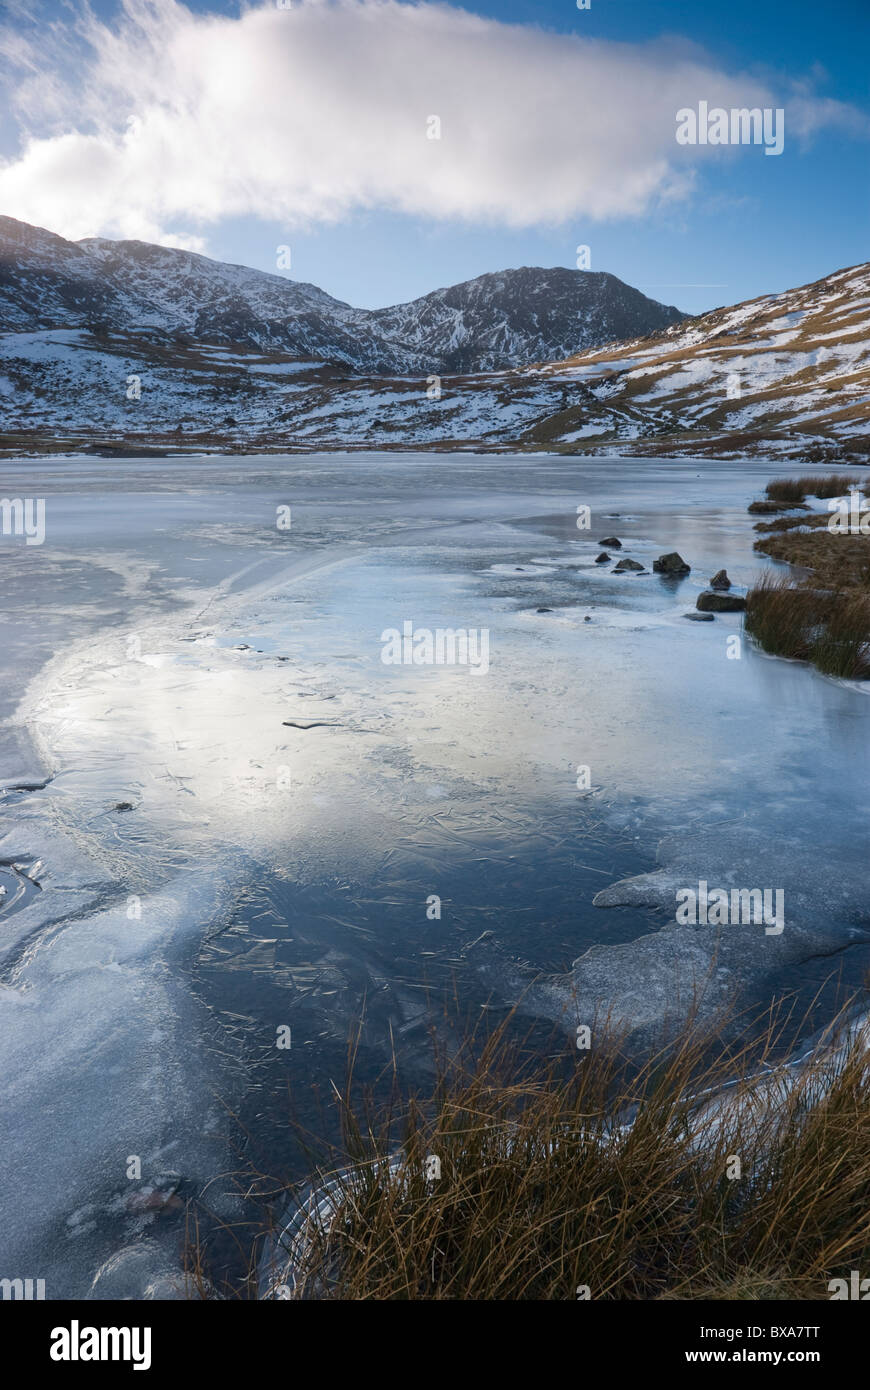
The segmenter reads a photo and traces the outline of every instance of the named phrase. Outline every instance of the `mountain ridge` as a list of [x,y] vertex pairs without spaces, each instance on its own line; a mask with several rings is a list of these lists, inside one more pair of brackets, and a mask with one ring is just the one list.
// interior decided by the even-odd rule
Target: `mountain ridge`
[[[687,317],[648,334],[591,346],[519,367],[438,373],[432,359],[463,362],[469,334],[482,361],[510,350],[501,297],[520,293],[523,312],[511,304],[512,322],[527,346],[541,334],[556,337],[548,313],[559,272],[495,272],[387,310],[354,310],[315,288],[257,272],[139,243],[137,274],[129,275],[130,251],[102,241],[88,249],[25,225],[6,226],[12,259],[0,257],[0,394],[0,450],[7,455],[30,451],[290,453],[315,449],[458,449],[729,458],[753,457],[850,466],[870,460],[870,263],[841,269],[805,285]],[[362,366],[310,351],[340,333],[362,354]],[[29,268],[23,276],[13,248],[28,241]],[[187,271],[161,280],[164,257]],[[375,317],[375,331],[363,341],[361,324]],[[111,276],[99,268],[106,259],[119,258]],[[596,281],[587,282],[587,309],[594,301]],[[204,273],[209,293],[192,292]],[[238,315],[249,341],[237,343]],[[285,318],[269,305],[274,293]],[[207,327],[219,341],[200,339]],[[45,327],[59,318],[71,327]]]
[[526,366],[629,336],[647,333],[685,320],[679,309],[653,301],[609,273],[528,267],[492,272],[380,310],[356,309],[313,285],[273,273],[211,259],[197,253],[135,241],[114,241],[97,237],[70,243],[43,229],[0,216],[0,331],[77,328],[162,332],[174,339],[189,337],[201,343],[290,353],[366,373],[394,374],[466,372]]

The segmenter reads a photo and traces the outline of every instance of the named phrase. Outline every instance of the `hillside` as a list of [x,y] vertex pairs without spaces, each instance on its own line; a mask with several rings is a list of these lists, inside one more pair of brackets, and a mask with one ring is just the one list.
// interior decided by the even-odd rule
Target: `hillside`
[[75,243],[9,218],[0,218],[0,333],[82,328],[92,333],[147,333],[164,344],[181,343],[279,353],[372,374],[441,374],[523,366],[672,325],[683,317],[677,309],[660,304],[608,274],[562,269],[523,268],[480,277],[388,309],[373,311],[352,308],[312,285],[246,267],[221,263],[191,252],[139,242],[91,238]]
[[0,424],[5,454],[36,449],[286,451],[334,447],[467,447],[516,450],[735,457],[757,455],[822,463],[860,462],[870,457],[870,264],[840,270],[810,285],[674,322],[677,311],[654,303],[611,276],[589,272],[523,269],[488,275],[387,310],[357,311],[310,285],[166,248],[97,239],[75,244],[9,219],[0,219]]
[[459,374],[494,370],[557,358],[580,349],[657,331],[685,319],[675,307],[658,304],[608,273],[555,268],[550,270],[527,268],[488,274],[446,289],[438,290],[412,302],[372,313],[371,320],[389,339],[414,349],[423,362],[440,362],[443,373]]
[[595,397],[534,427],[532,437],[542,444],[595,445],[631,442],[631,452],[706,453],[729,456],[745,452],[764,452],[821,461],[867,457],[870,440],[870,263],[838,271],[809,285],[711,312],[650,338],[624,342],[615,349],[580,353],[541,370],[542,379],[584,383]]

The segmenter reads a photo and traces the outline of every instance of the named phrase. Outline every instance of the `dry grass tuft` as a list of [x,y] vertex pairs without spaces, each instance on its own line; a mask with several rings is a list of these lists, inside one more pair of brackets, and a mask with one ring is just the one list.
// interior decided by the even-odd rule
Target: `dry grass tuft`
[[[792,1084],[757,1076],[778,1045],[773,1026],[762,1040],[738,1054],[711,1056],[709,1039],[691,1031],[630,1076],[616,1044],[578,1051],[572,1066],[524,1060],[498,1034],[481,1050],[443,1063],[433,1096],[378,1118],[341,1099],[346,1148],[340,1164],[320,1168],[334,1183],[332,1200],[294,1248],[292,1266],[275,1272],[294,1298],[375,1300],[574,1300],[585,1287],[593,1299],[826,1298],[828,1280],[852,1269],[870,1270],[870,1072],[865,1046],[845,1048],[836,1066],[818,1056],[802,1070],[784,1069]],[[427,1181],[426,1164],[434,1156],[441,1176]],[[400,1160],[397,1155],[396,1122],[401,1121]]]
[[786,576],[767,574],[748,592],[744,627],[767,652],[784,657],[809,661],[826,674],[849,679],[870,679],[870,595],[858,589],[844,591],[815,589],[792,584]]
[[857,487],[860,481],[857,477],[833,474],[803,476],[797,479],[776,479],[769,482],[765,489],[767,498],[771,501],[796,504],[803,502],[806,496],[814,496],[821,499],[828,499],[845,495],[851,487]]

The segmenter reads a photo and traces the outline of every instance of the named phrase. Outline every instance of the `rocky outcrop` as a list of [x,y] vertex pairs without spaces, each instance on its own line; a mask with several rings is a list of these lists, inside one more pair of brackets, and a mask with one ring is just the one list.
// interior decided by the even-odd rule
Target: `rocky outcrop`
[[654,572],[672,576],[682,575],[690,573],[691,568],[682,558],[678,552],[670,552],[658,557],[653,564]]
[[698,596],[696,607],[701,612],[735,612],[744,610],[746,606],[746,597],[720,591],[707,591],[702,593]]

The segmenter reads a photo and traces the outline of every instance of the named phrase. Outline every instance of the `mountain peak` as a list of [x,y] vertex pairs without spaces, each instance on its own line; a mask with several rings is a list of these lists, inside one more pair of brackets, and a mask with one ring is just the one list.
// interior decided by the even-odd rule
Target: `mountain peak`
[[74,243],[11,218],[0,218],[0,329],[85,328],[157,332],[187,341],[277,352],[334,363],[354,371],[397,375],[493,371],[563,357],[622,338],[644,336],[680,322],[684,317],[676,308],[657,303],[608,273],[564,268],[521,267],[491,272],[386,309],[372,311],[353,308],[314,286],[273,273],[216,261],[198,253],[139,241],[88,237]]
[[408,303],[372,312],[372,317],[384,333],[441,363],[445,371],[460,373],[503,369],[567,356],[574,352],[624,338],[651,335],[686,318],[676,307],[659,304],[607,272],[582,271],[558,266],[549,268],[521,267],[486,273],[459,284],[439,289]]

